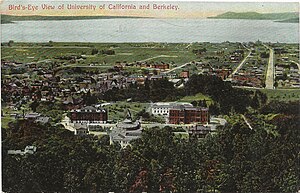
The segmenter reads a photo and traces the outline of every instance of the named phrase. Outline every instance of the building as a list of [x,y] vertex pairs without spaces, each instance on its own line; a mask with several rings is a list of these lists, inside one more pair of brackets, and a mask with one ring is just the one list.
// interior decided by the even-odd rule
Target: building
[[209,117],[208,108],[196,107],[177,106],[172,108],[169,111],[169,123],[172,124],[183,124],[200,123],[204,124],[208,123]]
[[41,114],[37,113],[26,113],[28,114],[24,115],[24,119],[25,119],[36,122],[36,123],[40,123],[44,124],[48,123],[51,119],[50,117],[42,116]]
[[216,117],[210,117],[210,119],[209,124],[201,125],[203,124],[197,124],[197,123],[188,128],[188,133],[190,137],[201,138],[207,137],[205,136],[210,133],[216,132],[216,131],[218,127],[223,128],[227,123],[227,121],[225,119]]
[[74,126],[74,134],[77,135],[81,136],[85,136],[89,134],[89,130],[88,129],[87,123],[75,123]]
[[34,120],[34,121],[38,119],[41,115],[42,114],[36,113],[29,113],[25,115],[24,118],[28,120]]
[[131,141],[137,139],[141,137],[142,131],[140,120],[138,120],[134,122],[130,119],[126,118],[123,122],[119,123],[111,130],[109,134],[110,138],[110,142],[111,144],[116,142],[120,144],[122,148],[123,148],[130,144]]
[[108,118],[107,112],[105,109],[92,107],[93,106],[88,106],[81,109],[73,110],[71,110],[71,122],[74,123],[106,123]]
[[185,103],[171,102],[159,102],[151,104],[151,110],[150,110],[153,115],[159,115],[167,117],[169,117],[169,110],[176,107],[177,106],[178,106],[193,107],[193,105],[189,103]]
[[164,70],[169,69],[170,65],[168,64],[160,63],[162,64],[155,64],[151,65],[152,68]]
[[188,130],[189,136],[192,137],[199,138],[203,138],[208,134],[213,131],[211,127],[202,125],[196,125],[194,126]]
[[26,146],[24,150],[25,151],[19,150],[8,150],[8,154],[11,155],[19,155],[34,154],[36,152],[37,148],[38,147],[32,146]]
[[179,76],[181,78],[189,78],[189,71],[182,71]]

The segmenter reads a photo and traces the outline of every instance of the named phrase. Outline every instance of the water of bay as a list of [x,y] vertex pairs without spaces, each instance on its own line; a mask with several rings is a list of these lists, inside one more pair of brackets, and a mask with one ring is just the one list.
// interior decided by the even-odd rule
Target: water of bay
[[76,20],[44,21],[19,21],[12,24],[5,24],[1,25],[1,34],[2,42],[6,42],[10,40],[21,42],[46,42],[50,41],[65,42],[113,42],[117,43],[128,42],[167,42],[172,43],[183,42],[187,43],[194,42],[222,42],[226,41],[237,42],[246,42],[259,40],[266,42],[299,43],[299,23],[282,23],[265,20],[239,20],[217,19],[157,19],[135,18],[127,19],[119,18],[113,19]]

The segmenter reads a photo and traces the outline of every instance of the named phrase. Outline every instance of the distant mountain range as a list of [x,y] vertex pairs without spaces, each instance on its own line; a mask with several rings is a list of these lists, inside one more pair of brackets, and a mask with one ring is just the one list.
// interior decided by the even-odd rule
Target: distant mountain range
[[104,19],[123,18],[139,18],[139,17],[121,16],[42,16],[38,15],[26,16],[21,16],[9,15],[1,14],[1,24],[9,23],[13,23],[15,21],[28,21],[33,20],[31,21],[38,20],[81,20],[98,19]]
[[[299,23],[299,14],[296,12],[274,13],[263,13],[265,14],[254,12],[227,12],[222,14],[221,14],[214,17],[208,17],[211,19],[239,19],[260,20],[271,20],[276,22],[295,23]],[[9,23],[13,23],[15,21],[19,21],[40,20],[79,20],[100,19],[104,19],[125,18],[144,18],[146,17],[141,17],[119,16],[43,16],[37,15],[27,16],[23,16],[7,15],[1,14],[1,24]]]
[[295,12],[275,13],[267,13],[247,12],[239,12],[241,13],[235,12],[226,12],[226,13],[218,15],[214,17],[210,17],[208,18],[215,19],[240,19],[259,20],[270,20],[278,22],[298,23],[299,21],[299,13]]

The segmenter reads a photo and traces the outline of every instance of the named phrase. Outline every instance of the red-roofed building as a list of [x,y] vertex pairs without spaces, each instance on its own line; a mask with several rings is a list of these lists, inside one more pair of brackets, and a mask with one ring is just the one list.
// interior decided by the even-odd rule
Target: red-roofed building
[[203,124],[208,123],[209,119],[209,117],[208,108],[196,107],[190,107],[178,106],[180,107],[176,107],[169,110],[169,123],[172,124],[184,124],[197,123],[201,123]]

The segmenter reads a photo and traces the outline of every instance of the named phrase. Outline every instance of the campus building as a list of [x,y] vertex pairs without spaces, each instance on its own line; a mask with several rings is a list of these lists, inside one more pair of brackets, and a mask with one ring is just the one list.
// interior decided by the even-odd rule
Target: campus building
[[151,104],[151,114],[155,115],[159,115],[167,117],[169,117],[169,113],[170,109],[175,108],[177,106],[181,106],[179,105],[186,107],[193,107],[193,105],[189,103],[170,102],[159,102]]
[[140,120],[136,120],[134,123],[131,119],[127,118],[123,121],[124,122],[119,123],[111,130],[109,134],[110,138],[110,144],[116,143],[115,142],[120,144],[122,148],[126,147],[126,146],[131,144],[129,143],[133,140],[140,138],[142,134],[142,130],[143,130],[141,126]]
[[74,123],[106,123],[108,118],[108,115],[107,110],[101,108],[97,108],[90,106],[88,106],[81,109],[71,110],[71,122]]
[[198,107],[177,106],[176,106],[169,110],[169,123],[172,124],[183,124],[200,123],[204,124],[208,123],[209,119],[209,117],[208,108]]

